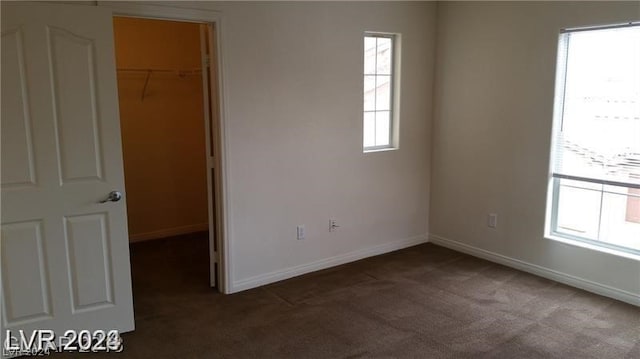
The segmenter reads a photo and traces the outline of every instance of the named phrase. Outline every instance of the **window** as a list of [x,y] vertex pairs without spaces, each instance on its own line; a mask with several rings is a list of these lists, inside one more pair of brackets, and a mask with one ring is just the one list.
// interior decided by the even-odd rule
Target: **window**
[[551,161],[548,233],[553,237],[560,237],[578,240],[631,253],[640,254],[640,23],[604,27],[566,30],[561,33],[559,43]]
[[397,120],[393,121],[396,114],[394,110],[395,96],[395,65],[396,35],[367,33],[364,37],[364,91],[363,126],[363,149],[367,151],[392,148],[394,144],[394,125]]

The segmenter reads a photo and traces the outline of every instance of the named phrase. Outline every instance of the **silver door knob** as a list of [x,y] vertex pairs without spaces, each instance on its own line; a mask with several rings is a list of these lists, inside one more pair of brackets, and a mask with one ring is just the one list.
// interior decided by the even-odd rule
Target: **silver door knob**
[[99,203],[114,202],[121,200],[122,196],[121,192],[117,191],[111,191],[106,199],[100,201]]

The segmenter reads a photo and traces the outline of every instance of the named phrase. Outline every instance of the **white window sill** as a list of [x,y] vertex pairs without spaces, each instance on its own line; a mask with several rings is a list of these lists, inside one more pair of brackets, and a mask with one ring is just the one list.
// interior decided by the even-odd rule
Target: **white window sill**
[[372,153],[381,152],[394,151],[400,149],[397,147],[387,147],[383,148],[369,149],[365,149],[364,148],[363,153]]
[[596,245],[586,242],[574,239],[565,238],[563,237],[546,234],[545,237],[546,239],[560,242],[568,245],[575,246],[609,254],[630,259],[640,261],[640,255],[637,254],[611,248]]

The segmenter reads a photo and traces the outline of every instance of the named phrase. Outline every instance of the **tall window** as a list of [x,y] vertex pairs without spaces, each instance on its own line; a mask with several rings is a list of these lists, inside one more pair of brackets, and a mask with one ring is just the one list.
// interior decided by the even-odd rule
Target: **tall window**
[[389,148],[393,147],[394,109],[394,85],[395,39],[395,35],[387,34],[373,34],[367,33],[364,37],[364,83],[363,146],[365,151]]
[[640,23],[606,27],[567,30],[560,34],[557,72],[549,208],[550,213],[548,227],[551,236],[575,239],[632,253],[640,254]]

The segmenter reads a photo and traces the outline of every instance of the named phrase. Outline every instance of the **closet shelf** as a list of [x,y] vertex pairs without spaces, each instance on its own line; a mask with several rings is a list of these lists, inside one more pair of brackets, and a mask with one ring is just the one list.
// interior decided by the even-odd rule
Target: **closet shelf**
[[146,92],[152,73],[173,73],[180,77],[184,77],[188,75],[198,74],[202,73],[202,68],[188,69],[163,69],[141,68],[117,68],[117,72],[131,72],[146,73],[145,83],[144,84],[141,97],[141,101],[144,101],[145,95],[146,97]]
[[144,68],[117,68],[117,72],[138,72],[147,73],[151,72],[166,73],[174,73],[178,75],[185,74],[194,74],[203,72],[201,68],[187,69],[166,69]]

